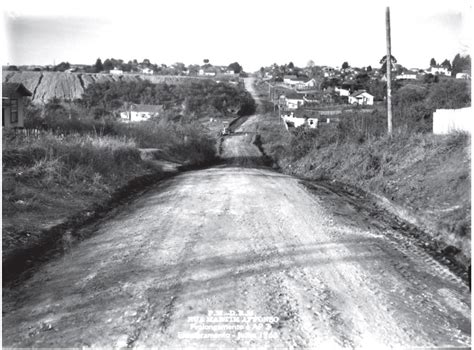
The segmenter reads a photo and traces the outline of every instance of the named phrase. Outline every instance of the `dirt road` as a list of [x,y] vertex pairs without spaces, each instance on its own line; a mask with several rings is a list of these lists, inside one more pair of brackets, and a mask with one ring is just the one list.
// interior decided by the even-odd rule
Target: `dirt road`
[[[238,134],[224,139],[223,156],[229,159],[229,165],[184,173],[160,184],[140,198],[97,225],[93,236],[74,247],[61,258],[48,263],[21,287],[4,292],[3,345],[10,347],[73,347],[77,346],[158,347],[245,347],[260,346],[308,348],[361,348],[470,346],[470,292],[461,280],[409,242],[403,246],[385,234],[390,228],[362,227],[354,220],[342,220],[326,208],[324,195],[316,196],[308,192],[297,180],[262,167],[249,167],[255,160],[258,165],[259,153],[252,141],[256,116],[252,117],[237,130]],[[238,166],[241,159],[247,159],[246,167]]]

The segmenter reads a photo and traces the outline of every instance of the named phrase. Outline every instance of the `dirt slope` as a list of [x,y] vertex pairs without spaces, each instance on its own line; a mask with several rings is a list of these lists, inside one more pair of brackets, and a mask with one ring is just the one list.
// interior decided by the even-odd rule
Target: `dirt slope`
[[[74,247],[61,258],[44,265],[36,275],[18,288],[4,291],[3,345],[17,347],[112,346],[162,347],[269,346],[320,348],[358,348],[470,346],[470,293],[462,281],[409,242],[399,243],[405,238],[387,234],[391,229],[387,227],[363,227],[354,220],[342,219],[326,209],[324,194],[312,195],[294,178],[263,168],[236,167],[234,160],[248,158],[247,165],[258,158],[257,150],[248,140],[256,118],[250,118],[233,136],[225,139],[223,146],[229,165],[185,173],[162,183],[150,192],[97,225],[93,237]],[[220,311],[232,316],[241,310],[241,317],[221,318],[214,316]],[[272,318],[259,319],[252,316]]]
[[2,82],[17,82],[22,83],[33,93],[32,100],[35,103],[45,103],[54,98],[72,100],[81,98],[84,91],[90,84],[95,82],[120,81],[131,81],[148,80],[154,83],[171,83],[176,84],[191,79],[202,79],[197,77],[175,76],[164,76],[131,74],[126,74],[121,76],[97,73],[98,74],[78,73],[54,72],[34,72],[28,71],[16,72],[2,71]]

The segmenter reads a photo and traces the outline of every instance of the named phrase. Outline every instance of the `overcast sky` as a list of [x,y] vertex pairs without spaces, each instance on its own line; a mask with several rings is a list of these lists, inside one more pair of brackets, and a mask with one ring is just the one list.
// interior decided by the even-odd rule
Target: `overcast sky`
[[352,66],[379,66],[379,61],[386,51],[385,40],[385,6],[390,5],[392,29],[392,53],[403,66],[426,68],[432,56],[438,61],[453,58],[456,53],[470,53],[472,41],[472,0],[386,0],[326,0],[286,0],[155,0],[111,1],[89,0],[74,1],[42,0],[17,0],[3,3],[2,44],[2,64],[57,64],[62,62],[93,64],[97,58],[120,58],[127,61],[135,58],[140,61],[146,58],[155,63],[171,64],[177,62],[202,64],[203,59],[208,58],[212,64],[228,64],[237,60],[247,71],[254,71],[262,66],[292,62],[298,66],[305,66],[310,59],[319,65],[339,66],[346,60]]

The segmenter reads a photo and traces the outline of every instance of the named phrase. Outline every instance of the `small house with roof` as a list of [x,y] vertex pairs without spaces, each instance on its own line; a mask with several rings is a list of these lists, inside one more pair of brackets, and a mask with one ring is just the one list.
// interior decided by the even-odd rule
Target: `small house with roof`
[[149,120],[150,118],[159,116],[163,111],[163,107],[159,105],[134,104],[131,104],[127,110],[120,113],[121,121],[126,123],[135,122],[139,122]]
[[363,90],[358,90],[354,92],[348,97],[348,103],[354,105],[373,105],[374,100],[374,96],[368,93],[367,91]]
[[429,68],[427,72],[432,74],[435,75],[440,75],[451,76],[451,71],[446,67],[442,67],[444,66],[436,65],[438,66],[433,66]]
[[24,109],[26,101],[28,97],[32,96],[32,94],[23,84],[19,83],[2,83],[2,127],[7,128],[24,128]]
[[305,102],[303,97],[299,94],[293,93],[290,92],[280,96],[280,105],[282,105],[284,109],[293,110],[294,110],[304,105]]

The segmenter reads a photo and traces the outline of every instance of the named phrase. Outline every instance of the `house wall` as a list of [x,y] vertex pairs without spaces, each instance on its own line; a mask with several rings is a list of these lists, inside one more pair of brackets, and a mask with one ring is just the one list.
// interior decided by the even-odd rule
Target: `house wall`
[[360,95],[356,97],[349,96],[348,101],[349,104],[358,103],[356,104],[363,105],[373,105],[373,96],[363,94],[365,95]]
[[318,122],[319,122],[318,118],[308,118],[307,121],[309,127],[312,128],[316,129],[318,126]]
[[466,108],[456,109],[440,109],[436,110],[433,114],[433,133],[438,135],[451,133],[457,131],[464,131],[472,133],[472,118],[473,110],[471,106]]
[[339,93],[339,96],[348,96],[350,95],[350,91],[345,89],[342,89],[337,87],[336,86],[335,91]]
[[[120,115],[123,122],[138,122],[145,121],[151,118],[154,114],[155,113],[146,112],[142,112],[132,111],[130,112],[121,112]],[[131,114],[129,119],[129,113]]]
[[15,124],[11,122],[11,113],[10,100],[2,100],[2,119],[4,123],[4,128],[20,128],[24,127],[24,112],[25,98],[18,94],[15,96],[18,101],[18,120]]
[[298,99],[286,99],[286,104],[287,108],[292,109],[296,109],[303,105],[304,105],[304,100]]

